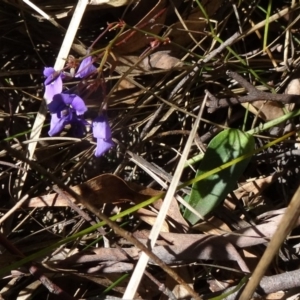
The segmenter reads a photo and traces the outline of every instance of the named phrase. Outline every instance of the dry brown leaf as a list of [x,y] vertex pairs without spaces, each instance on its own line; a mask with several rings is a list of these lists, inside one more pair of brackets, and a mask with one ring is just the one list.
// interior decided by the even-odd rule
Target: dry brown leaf
[[269,187],[269,185],[278,177],[274,175],[271,175],[266,177],[250,181],[243,184],[237,189],[234,192],[237,198],[239,199],[246,195],[257,196],[262,193],[265,189]]
[[[82,198],[97,209],[101,208],[104,203],[110,203],[115,204],[125,202],[131,202],[139,203],[148,199],[149,199],[149,195],[156,195],[160,192],[145,187],[126,182],[117,176],[110,174],[103,174],[92,179],[82,184],[72,187],[75,192],[82,196]],[[55,193],[49,195],[32,198],[23,206],[30,207],[53,206],[69,206],[65,199]],[[75,200],[70,197],[73,202]]]
[[[169,207],[169,209],[167,215],[168,216],[167,220],[170,224],[173,229],[177,232],[187,232],[190,227],[189,225],[183,217],[180,211],[180,209],[178,203],[175,198],[173,198]],[[155,209],[160,210],[162,204],[162,200],[161,199],[157,201],[156,201],[153,205]]]
[[[231,260],[237,262],[242,270],[246,272],[249,271],[242,258],[234,247],[222,237],[211,237],[199,234],[177,234],[162,232],[161,235],[162,239],[171,243],[168,245],[158,245],[152,248],[153,253],[161,259],[167,264],[176,264],[189,263],[201,260],[208,260],[215,259],[220,261],[224,260],[226,261]],[[98,272],[121,272],[117,268],[121,267],[121,264],[115,265],[118,263],[123,262],[127,262],[131,259],[137,260],[141,254],[141,250],[134,247],[121,249],[115,248],[97,248],[87,252],[81,252],[71,256],[62,261],[55,261],[47,263],[46,265],[51,266],[53,265],[59,269],[67,268],[71,266],[78,265],[82,268],[86,264],[92,262],[104,268],[99,268]],[[144,231],[139,233],[134,233],[135,238],[139,238],[139,236],[148,237],[149,232]],[[148,238],[141,238],[140,241],[147,244]]]
[[[277,118],[284,115],[283,107],[282,103],[274,101],[255,101],[250,104],[258,110],[256,114],[265,121],[269,121]],[[285,94],[289,94],[300,95],[300,81],[298,78],[294,78],[296,79],[291,80],[287,87],[285,91]],[[292,103],[284,106],[290,111],[292,111],[295,105],[296,104]]]
[[283,106],[280,102],[270,101],[265,102],[267,101],[258,100],[260,101],[255,101],[251,102],[251,105],[257,109],[259,111],[257,113],[259,117],[265,121],[269,121],[277,118],[284,115],[283,108]]
[[[257,203],[262,201],[262,199],[260,199],[260,196],[266,188],[268,188],[273,181],[278,177],[274,174],[266,177],[257,179],[252,181],[241,184],[238,189],[235,190],[234,193],[237,199],[241,199],[243,198],[244,203],[249,203],[249,199],[251,199],[251,204]],[[227,208],[231,210],[235,209],[236,205],[235,201],[233,201],[230,195],[228,195],[224,203]]]
[[194,226],[192,227],[195,229],[208,234],[215,235],[220,235],[224,234],[224,230],[226,232],[231,232],[231,230],[228,226],[228,225],[218,218],[214,216],[213,216],[207,221],[205,221]]
[[143,60],[144,67],[146,70],[150,70],[154,68],[160,69],[169,70],[175,67],[180,67],[184,64],[179,59],[170,55],[170,51],[166,50],[164,51],[158,51],[152,54],[151,54]]
[[118,72],[119,73],[124,73],[128,72],[129,69],[131,69],[130,72],[132,74],[144,74],[145,71],[143,63],[140,58],[139,56],[131,55],[118,55],[116,52],[113,59],[110,55],[107,60],[107,62],[114,66],[114,67]]
[[[199,41],[205,36],[204,31],[207,25],[206,21],[202,19],[197,19],[195,20],[184,20],[185,26],[186,24],[187,29],[184,28],[181,22],[177,22],[177,23],[171,25],[169,28],[168,36],[172,42],[178,44],[182,46],[188,45],[189,43],[193,42],[189,34],[189,30],[191,32],[190,33],[196,41]],[[198,11],[200,11],[199,8]]]
[[[85,203],[83,203],[88,208],[91,206],[97,209],[101,209],[104,203],[116,204],[120,203],[129,202],[139,203],[148,199],[161,193],[162,192],[130,182],[126,182],[117,176],[110,174],[103,174],[92,179],[82,184],[72,187],[72,189],[84,199]],[[168,232],[169,230],[168,221],[176,231],[181,232],[188,230],[189,226],[182,216],[180,212],[178,204],[174,197],[168,213],[168,218],[164,225],[164,231]],[[29,207],[54,206],[68,206],[67,201],[56,194],[51,194],[44,196],[36,197],[29,200],[24,206]],[[139,217],[148,224],[153,225],[156,218],[156,214],[146,209],[142,208],[136,212]],[[160,209],[162,202],[161,198],[152,205],[158,210]],[[74,198],[69,197],[73,202]]]
[[[154,33],[152,34],[157,34],[161,31],[161,26],[153,26],[153,19],[156,24],[164,24],[167,12],[166,7],[166,0],[158,0],[153,7],[153,1],[142,0],[133,11],[126,16],[125,21],[144,31]],[[143,33],[131,30],[129,30],[123,33],[122,33],[115,43],[116,49],[119,54],[127,54],[132,53],[144,48],[149,44],[149,40],[145,34]],[[136,19],[136,24],[131,24],[135,21]],[[144,16],[142,20],[140,16]],[[160,15],[157,17],[158,13]]]
[[279,291],[274,293],[269,294],[264,297],[265,300],[281,300],[279,299],[288,300],[294,300],[299,299],[299,294],[295,295],[297,297],[293,298],[286,298],[286,293],[283,291]]

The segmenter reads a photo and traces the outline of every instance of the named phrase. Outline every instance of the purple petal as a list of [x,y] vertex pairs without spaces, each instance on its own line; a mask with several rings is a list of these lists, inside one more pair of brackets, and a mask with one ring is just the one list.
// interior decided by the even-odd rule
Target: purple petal
[[78,96],[74,94],[71,96],[75,96],[73,98],[72,104],[71,102],[72,107],[76,110],[77,115],[81,115],[88,110],[87,109],[87,108],[84,101],[83,100],[83,99]]
[[73,94],[61,93],[56,95],[53,97],[53,101],[55,99],[60,99],[58,100],[62,102],[66,105],[71,105],[74,97],[75,95]]
[[77,79],[78,77],[82,78],[86,77],[93,73],[97,68],[93,65],[93,60],[91,56],[89,56],[84,59],[83,59],[75,76]]
[[49,110],[51,113],[55,113],[57,114],[63,110],[67,108],[67,106],[60,95],[62,94],[57,94],[53,96],[53,100],[47,105]]
[[59,117],[59,115],[55,113],[53,114],[51,114],[51,118],[50,129],[48,132],[49,137],[50,136],[53,136],[58,134],[62,132],[64,128],[70,121],[70,114],[65,115],[67,116]]
[[54,68],[50,67],[45,67],[43,72],[44,76],[48,77],[54,73],[55,72]]
[[98,139],[102,139],[109,140],[111,139],[111,130],[106,116],[102,115],[99,116],[93,120],[92,127],[93,125],[93,136]]
[[110,149],[114,144],[111,140],[107,140],[109,141],[99,138],[97,138],[97,145],[95,151],[95,156],[98,157],[102,155]]
[[75,94],[70,94],[62,93],[54,95],[52,103],[54,101],[55,101],[63,103],[66,105],[71,105],[74,110],[75,110],[77,115],[80,115],[85,114],[83,113],[87,111],[87,108],[82,98],[81,98]]
[[52,100],[54,95],[58,94],[62,92],[62,81],[61,76],[58,76],[54,81],[47,85],[45,85],[45,89],[44,98],[45,98],[47,103],[50,103]]

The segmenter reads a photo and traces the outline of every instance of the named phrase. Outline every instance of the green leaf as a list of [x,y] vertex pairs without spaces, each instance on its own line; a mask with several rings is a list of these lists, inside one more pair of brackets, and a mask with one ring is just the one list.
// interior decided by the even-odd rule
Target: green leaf
[[[191,194],[187,202],[204,217],[211,212],[224,200],[228,193],[234,189],[239,178],[242,174],[250,161],[251,157],[249,157],[228,168],[222,169],[219,172],[193,184]],[[236,158],[250,153],[254,151],[255,144],[253,136],[241,131],[237,129],[228,129],[223,131],[213,138],[209,144],[203,159],[197,172],[196,177],[222,165]],[[193,225],[201,219],[187,209],[184,210],[184,217]]]

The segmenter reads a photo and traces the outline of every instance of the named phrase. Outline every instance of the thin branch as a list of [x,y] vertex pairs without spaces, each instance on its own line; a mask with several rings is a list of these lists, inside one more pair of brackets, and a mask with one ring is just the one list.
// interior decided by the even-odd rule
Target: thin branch
[[235,80],[243,87],[247,90],[249,94],[245,96],[237,97],[223,98],[219,99],[210,93],[208,92],[209,101],[207,101],[208,111],[211,113],[215,111],[220,108],[225,107],[236,105],[241,103],[259,101],[257,100],[273,101],[280,102],[284,104],[294,103],[296,104],[300,104],[300,96],[292,94],[275,94],[261,91],[256,88],[250,83],[237,73],[233,71],[228,70],[226,73],[228,76]]

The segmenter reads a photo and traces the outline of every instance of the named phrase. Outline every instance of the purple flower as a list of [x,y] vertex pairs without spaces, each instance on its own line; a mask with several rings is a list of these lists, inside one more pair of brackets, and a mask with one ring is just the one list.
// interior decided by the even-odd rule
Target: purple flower
[[93,129],[93,135],[97,140],[97,144],[95,152],[95,156],[98,157],[100,156],[110,149],[114,144],[112,140],[111,131],[111,129],[109,125],[107,117],[104,115],[100,115],[93,120],[93,125],[92,123]]
[[45,67],[44,70],[43,74],[47,77],[44,83],[45,84],[45,88],[44,99],[45,97],[47,103],[49,103],[51,102],[54,95],[62,92],[62,77],[60,73],[55,72],[54,68],[50,67]]
[[70,123],[72,112],[71,110],[66,107],[64,108],[66,109],[56,112],[58,113],[51,113],[51,117],[50,130],[48,131],[48,135],[50,136],[54,136],[62,132],[65,126]]
[[48,132],[49,136],[54,136],[62,132],[65,126],[69,124],[71,124],[73,135],[77,137],[83,137],[85,133],[86,125],[88,125],[88,122],[81,116],[77,116],[73,109],[67,108],[67,109],[63,111],[59,114],[53,113],[55,114],[51,114],[51,118],[50,129]]
[[51,114],[51,121],[50,125],[49,136],[53,136],[59,134],[64,128],[67,124],[71,124],[73,130],[75,135],[81,137],[84,135],[85,127],[88,124],[81,115],[87,110],[84,101],[78,96],[74,94],[69,94],[61,93],[53,96],[53,100],[48,104],[48,108]]
[[53,101],[47,105],[51,113],[52,112],[56,112],[59,110],[63,109],[64,106],[71,106],[75,110],[77,115],[80,115],[85,114],[83,113],[87,111],[87,108],[82,98],[81,98],[75,94],[60,93],[53,96]]
[[86,77],[93,73],[97,68],[93,65],[93,60],[91,56],[89,56],[84,59],[83,59],[75,76],[77,79],[78,77],[82,78]]

